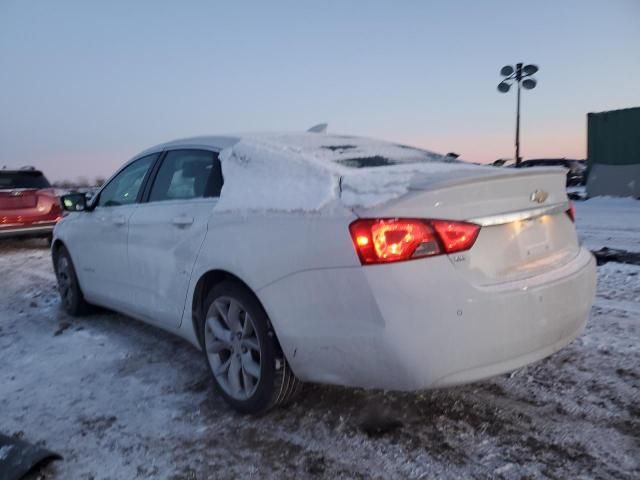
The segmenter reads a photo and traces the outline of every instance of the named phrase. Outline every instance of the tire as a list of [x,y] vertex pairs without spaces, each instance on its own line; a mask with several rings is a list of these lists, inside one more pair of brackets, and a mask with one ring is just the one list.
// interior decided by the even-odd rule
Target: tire
[[295,377],[282,353],[267,315],[254,294],[238,282],[225,281],[213,287],[204,301],[199,331],[205,358],[213,377],[216,390],[232,408],[241,413],[257,414],[265,412],[272,408],[290,403],[301,391],[302,383]]
[[55,256],[55,270],[62,306],[67,313],[72,316],[79,316],[87,314],[90,310],[90,306],[85,300],[79,284],[74,266],[70,256],[66,248],[62,245],[58,250]]

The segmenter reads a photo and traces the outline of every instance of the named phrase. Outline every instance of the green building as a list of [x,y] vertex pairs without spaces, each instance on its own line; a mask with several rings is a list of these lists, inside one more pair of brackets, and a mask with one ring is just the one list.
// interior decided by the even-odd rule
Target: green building
[[589,197],[602,195],[619,196],[632,196],[640,199],[640,107],[596,113],[587,114],[588,140],[587,150],[588,162],[588,168],[587,193]]

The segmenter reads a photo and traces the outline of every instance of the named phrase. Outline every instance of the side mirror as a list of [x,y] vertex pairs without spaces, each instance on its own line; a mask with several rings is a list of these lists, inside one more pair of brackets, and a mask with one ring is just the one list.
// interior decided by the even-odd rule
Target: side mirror
[[70,212],[76,212],[83,211],[87,210],[87,202],[86,197],[84,193],[70,193],[61,197],[61,203],[64,210]]

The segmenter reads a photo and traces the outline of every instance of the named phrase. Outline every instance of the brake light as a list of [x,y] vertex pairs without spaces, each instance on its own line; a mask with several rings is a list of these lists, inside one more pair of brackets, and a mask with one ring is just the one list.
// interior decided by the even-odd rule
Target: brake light
[[386,219],[359,219],[350,224],[350,232],[357,252],[362,264],[388,263],[426,257],[442,254],[448,254],[470,249],[475,242],[480,229],[479,225],[466,222],[442,220],[388,218]]
[[572,201],[569,201],[569,208],[566,212],[567,214],[571,220],[571,221],[575,223],[575,207]]

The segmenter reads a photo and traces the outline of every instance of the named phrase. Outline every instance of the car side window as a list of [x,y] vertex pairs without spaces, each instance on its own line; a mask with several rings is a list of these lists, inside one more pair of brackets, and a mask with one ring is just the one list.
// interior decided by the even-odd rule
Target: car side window
[[153,154],[136,160],[125,168],[104,187],[100,193],[97,205],[105,207],[127,205],[135,203],[146,174],[159,154]]
[[149,197],[150,202],[156,201],[190,199],[219,196],[222,183],[221,169],[217,153],[205,150],[183,149],[168,152],[163,160],[151,189]]

